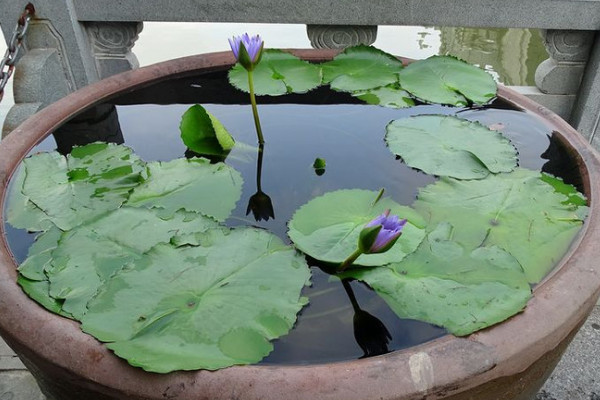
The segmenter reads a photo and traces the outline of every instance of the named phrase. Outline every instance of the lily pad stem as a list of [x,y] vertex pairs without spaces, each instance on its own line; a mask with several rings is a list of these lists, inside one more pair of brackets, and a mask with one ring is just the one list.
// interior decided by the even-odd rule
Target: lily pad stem
[[357,248],[346,260],[341,263],[337,270],[337,272],[342,272],[350,265],[361,255],[363,254],[362,250],[361,250]]
[[250,96],[251,103],[254,120],[259,143],[260,145],[264,144],[264,140],[260,123],[254,91],[253,72],[254,71],[248,70],[248,80]]

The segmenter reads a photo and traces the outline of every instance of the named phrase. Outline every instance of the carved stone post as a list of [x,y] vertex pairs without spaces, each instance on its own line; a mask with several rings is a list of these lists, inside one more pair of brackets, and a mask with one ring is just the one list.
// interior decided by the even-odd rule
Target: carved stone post
[[143,27],[143,22],[89,22],[85,24],[86,31],[89,37],[98,74],[101,79],[115,74],[139,67],[138,61],[136,57],[131,51]]
[[564,30],[543,30],[542,34],[544,38],[545,46],[550,56],[550,58],[541,63],[536,71],[535,78],[536,84],[541,91],[548,94],[569,95],[575,94],[578,92],[593,41],[594,32],[588,31]]
[[578,97],[574,107],[570,122],[578,131],[584,135],[597,150],[600,150],[600,34],[596,32],[596,34],[591,53],[581,85]]
[[307,25],[307,34],[313,48],[320,49],[324,48],[333,49],[341,49],[360,44],[370,45],[375,42],[377,35],[377,26],[355,26],[333,25]]
[[[13,83],[15,105],[11,109],[6,118],[3,129],[3,136],[7,134],[33,113],[75,90],[112,74],[137,67],[137,61],[131,50],[142,25],[136,22],[110,23],[106,22],[82,23],[78,19],[73,0],[35,0],[36,11],[24,41],[24,54],[17,63]],[[3,2],[0,14],[0,25],[6,37],[10,37],[17,18],[22,12],[28,0],[12,0]]]

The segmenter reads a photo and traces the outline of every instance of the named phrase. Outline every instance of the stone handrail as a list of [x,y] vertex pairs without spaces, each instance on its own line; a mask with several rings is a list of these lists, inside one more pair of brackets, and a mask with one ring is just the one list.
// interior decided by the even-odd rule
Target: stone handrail
[[524,28],[541,28],[549,58],[536,69],[536,86],[514,88],[567,119],[596,147],[600,149],[600,76],[597,72],[600,65],[600,43],[595,32],[600,31],[600,0],[433,0],[255,0],[248,2],[233,0],[179,0],[175,1],[153,0],[135,1],[112,0],[0,0],[0,25],[6,38],[10,38],[16,20],[28,1],[34,4],[36,13],[25,42],[26,53],[19,62],[14,79],[15,104],[6,119],[3,133],[7,133],[32,113],[74,90],[113,74],[137,67],[137,60],[131,50],[145,21],[248,22],[273,23],[305,23],[312,47],[342,47],[360,42],[371,44],[375,39],[378,25],[410,25]]

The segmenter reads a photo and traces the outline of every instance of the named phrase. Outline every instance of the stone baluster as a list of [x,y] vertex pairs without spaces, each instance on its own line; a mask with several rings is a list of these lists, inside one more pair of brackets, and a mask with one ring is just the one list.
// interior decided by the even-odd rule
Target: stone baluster
[[575,94],[578,92],[593,41],[594,32],[590,31],[562,30],[543,30],[544,43],[550,57],[539,65],[536,71],[535,78],[536,84],[541,91],[548,94],[568,95]]
[[593,40],[593,32],[577,30],[542,30],[541,32],[549,57],[538,66],[535,75],[536,86],[543,95],[539,96],[530,96],[534,100],[553,110],[568,121],[571,115],[574,103],[577,97]]
[[[76,8],[71,0],[35,0],[36,11],[23,42],[23,52],[17,64],[13,78],[13,91],[15,104],[7,114],[2,131],[3,137],[14,129],[25,119],[37,111],[73,91],[112,74],[137,67],[137,61],[131,50],[142,27],[142,23],[132,22],[80,22],[77,17]],[[22,12],[28,0],[12,0],[4,3],[0,16],[0,24],[6,37],[10,37],[17,19]]]
[[101,79],[122,72],[139,67],[138,59],[131,51],[143,27],[143,22],[89,22],[84,24],[87,33],[89,37],[98,74]]
[[587,65],[576,102],[574,106],[570,122],[578,131],[584,135],[597,150],[600,150],[600,33],[596,32],[595,40],[593,42],[592,50]]
[[356,26],[334,25],[307,25],[307,34],[313,48],[320,49],[326,48],[329,49],[341,49],[360,44],[370,45],[375,42],[377,35],[377,26]]

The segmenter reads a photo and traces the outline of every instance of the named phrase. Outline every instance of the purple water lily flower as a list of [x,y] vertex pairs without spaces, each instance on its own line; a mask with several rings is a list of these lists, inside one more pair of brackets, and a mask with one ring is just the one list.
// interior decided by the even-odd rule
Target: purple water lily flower
[[233,54],[238,62],[247,69],[253,69],[255,65],[259,62],[262,54],[262,50],[264,43],[260,36],[256,35],[251,37],[246,33],[242,35],[232,37],[229,41]]
[[390,212],[388,208],[385,212],[368,223],[364,228],[370,228],[378,226],[382,226],[381,227],[374,241],[367,252],[370,253],[378,253],[386,251],[395,243],[402,233],[403,228],[408,221],[405,219],[400,220],[398,216],[394,215],[389,216]]

